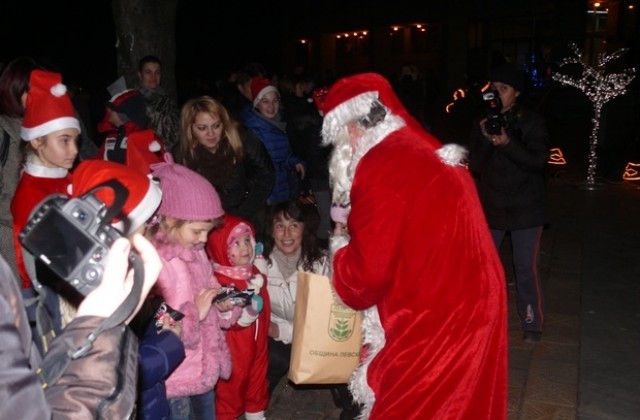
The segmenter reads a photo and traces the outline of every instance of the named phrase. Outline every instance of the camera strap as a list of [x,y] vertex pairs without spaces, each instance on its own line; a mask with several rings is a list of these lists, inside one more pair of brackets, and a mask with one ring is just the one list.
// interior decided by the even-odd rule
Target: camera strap
[[[133,286],[129,294],[113,313],[98,325],[84,340],[78,348],[73,342],[68,341],[70,350],[44,359],[38,371],[43,389],[59,380],[71,362],[88,354],[99,335],[103,332],[125,322],[137,306],[141,293],[144,281],[144,266],[138,254],[132,251],[129,256],[129,262],[133,270]],[[114,192],[114,201],[108,208],[104,216],[105,223],[110,223],[113,218],[119,214],[128,196],[128,191],[118,180],[109,180],[97,186],[83,195],[83,198],[89,194],[93,194],[98,190],[104,188],[111,188]]]

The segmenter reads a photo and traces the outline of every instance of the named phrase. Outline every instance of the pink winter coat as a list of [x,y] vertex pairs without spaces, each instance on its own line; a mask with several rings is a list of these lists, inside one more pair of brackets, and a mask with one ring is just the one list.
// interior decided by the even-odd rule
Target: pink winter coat
[[227,380],[231,374],[231,359],[223,330],[235,324],[240,314],[240,307],[225,313],[219,312],[214,305],[204,320],[200,321],[195,302],[196,298],[202,289],[221,287],[212,272],[212,267],[203,248],[186,249],[178,245],[166,242],[164,233],[159,231],[152,240],[163,262],[163,267],[156,284],[159,293],[168,305],[180,311],[185,315],[182,321],[182,340],[185,346],[186,358],[166,380],[167,398],[176,398],[202,394],[213,389],[219,377]]

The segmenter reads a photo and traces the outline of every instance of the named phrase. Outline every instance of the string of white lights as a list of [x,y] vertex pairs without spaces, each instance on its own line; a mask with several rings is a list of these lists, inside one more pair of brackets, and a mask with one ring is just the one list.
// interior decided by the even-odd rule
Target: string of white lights
[[595,182],[595,177],[597,161],[597,147],[602,107],[611,99],[627,92],[627,87],[635,76],[635,68],[628,68],[619,73],[606,73],[606,66],[609,62],[622,56],[629,49],[623,48],[609,54],[602,52],[598,54],[596,66],[592,67],[583,61],[583,54],[573,42],[569,46],[573,52],[572,56],[566,57],[559,63],[560,67],[575,64],[581,66],[582,72],[581,78],[577,78],[558,72],[552,75],[553,79],[561,84],[573,87],[582,91],[592,103],[594,111],[591,121],[592,125],[590,136],[590,145],[588,159],[587,184],[592,186]]

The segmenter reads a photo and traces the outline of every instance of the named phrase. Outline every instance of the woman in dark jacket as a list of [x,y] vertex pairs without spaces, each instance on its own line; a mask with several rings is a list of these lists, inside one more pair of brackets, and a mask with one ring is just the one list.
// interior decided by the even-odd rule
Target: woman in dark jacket
[[249,131],[244,129],[236,122],[231,119],[227,110],[220,102],[208,96],[202,96],[187,101],[181,110],[181,137],[178,147],[174,153],[176,160],[208,179],[218,192],[225,211],[250,221],[258,232],[262,233],[264,228],[267,200],[273,188],[275,177],[273,164],[263,144]]
[[471,138],[469,167],[476,180],[479,196],[495,243],[498,250],[506,233],[511,233],[516,282],[517,304],[525,341],[536,342],[540,340],[544,321],[544,305],[539,273],[540,240],[544,226],[548,221],[545,193],[545,171],[549,155],[549,142],[545,121],[540,115],[517,104],[517,100],[524,87],[524,75],[511,64],[498,67],[491,74],[492,87],[498,99],[495,112],[491,118],[484,118],[474,125]]

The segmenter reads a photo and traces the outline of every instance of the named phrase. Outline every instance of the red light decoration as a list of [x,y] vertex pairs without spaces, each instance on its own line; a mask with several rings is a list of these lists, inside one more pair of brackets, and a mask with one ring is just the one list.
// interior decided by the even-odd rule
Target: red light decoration
[[558,165],[558,166],[567,164],[566,160],[561,149],[557,147],[550,149],[550,154],[548,163],[554,165]]
[[640,181],[640,163],[628,162],[623,173],[622,178],[623,181]]

